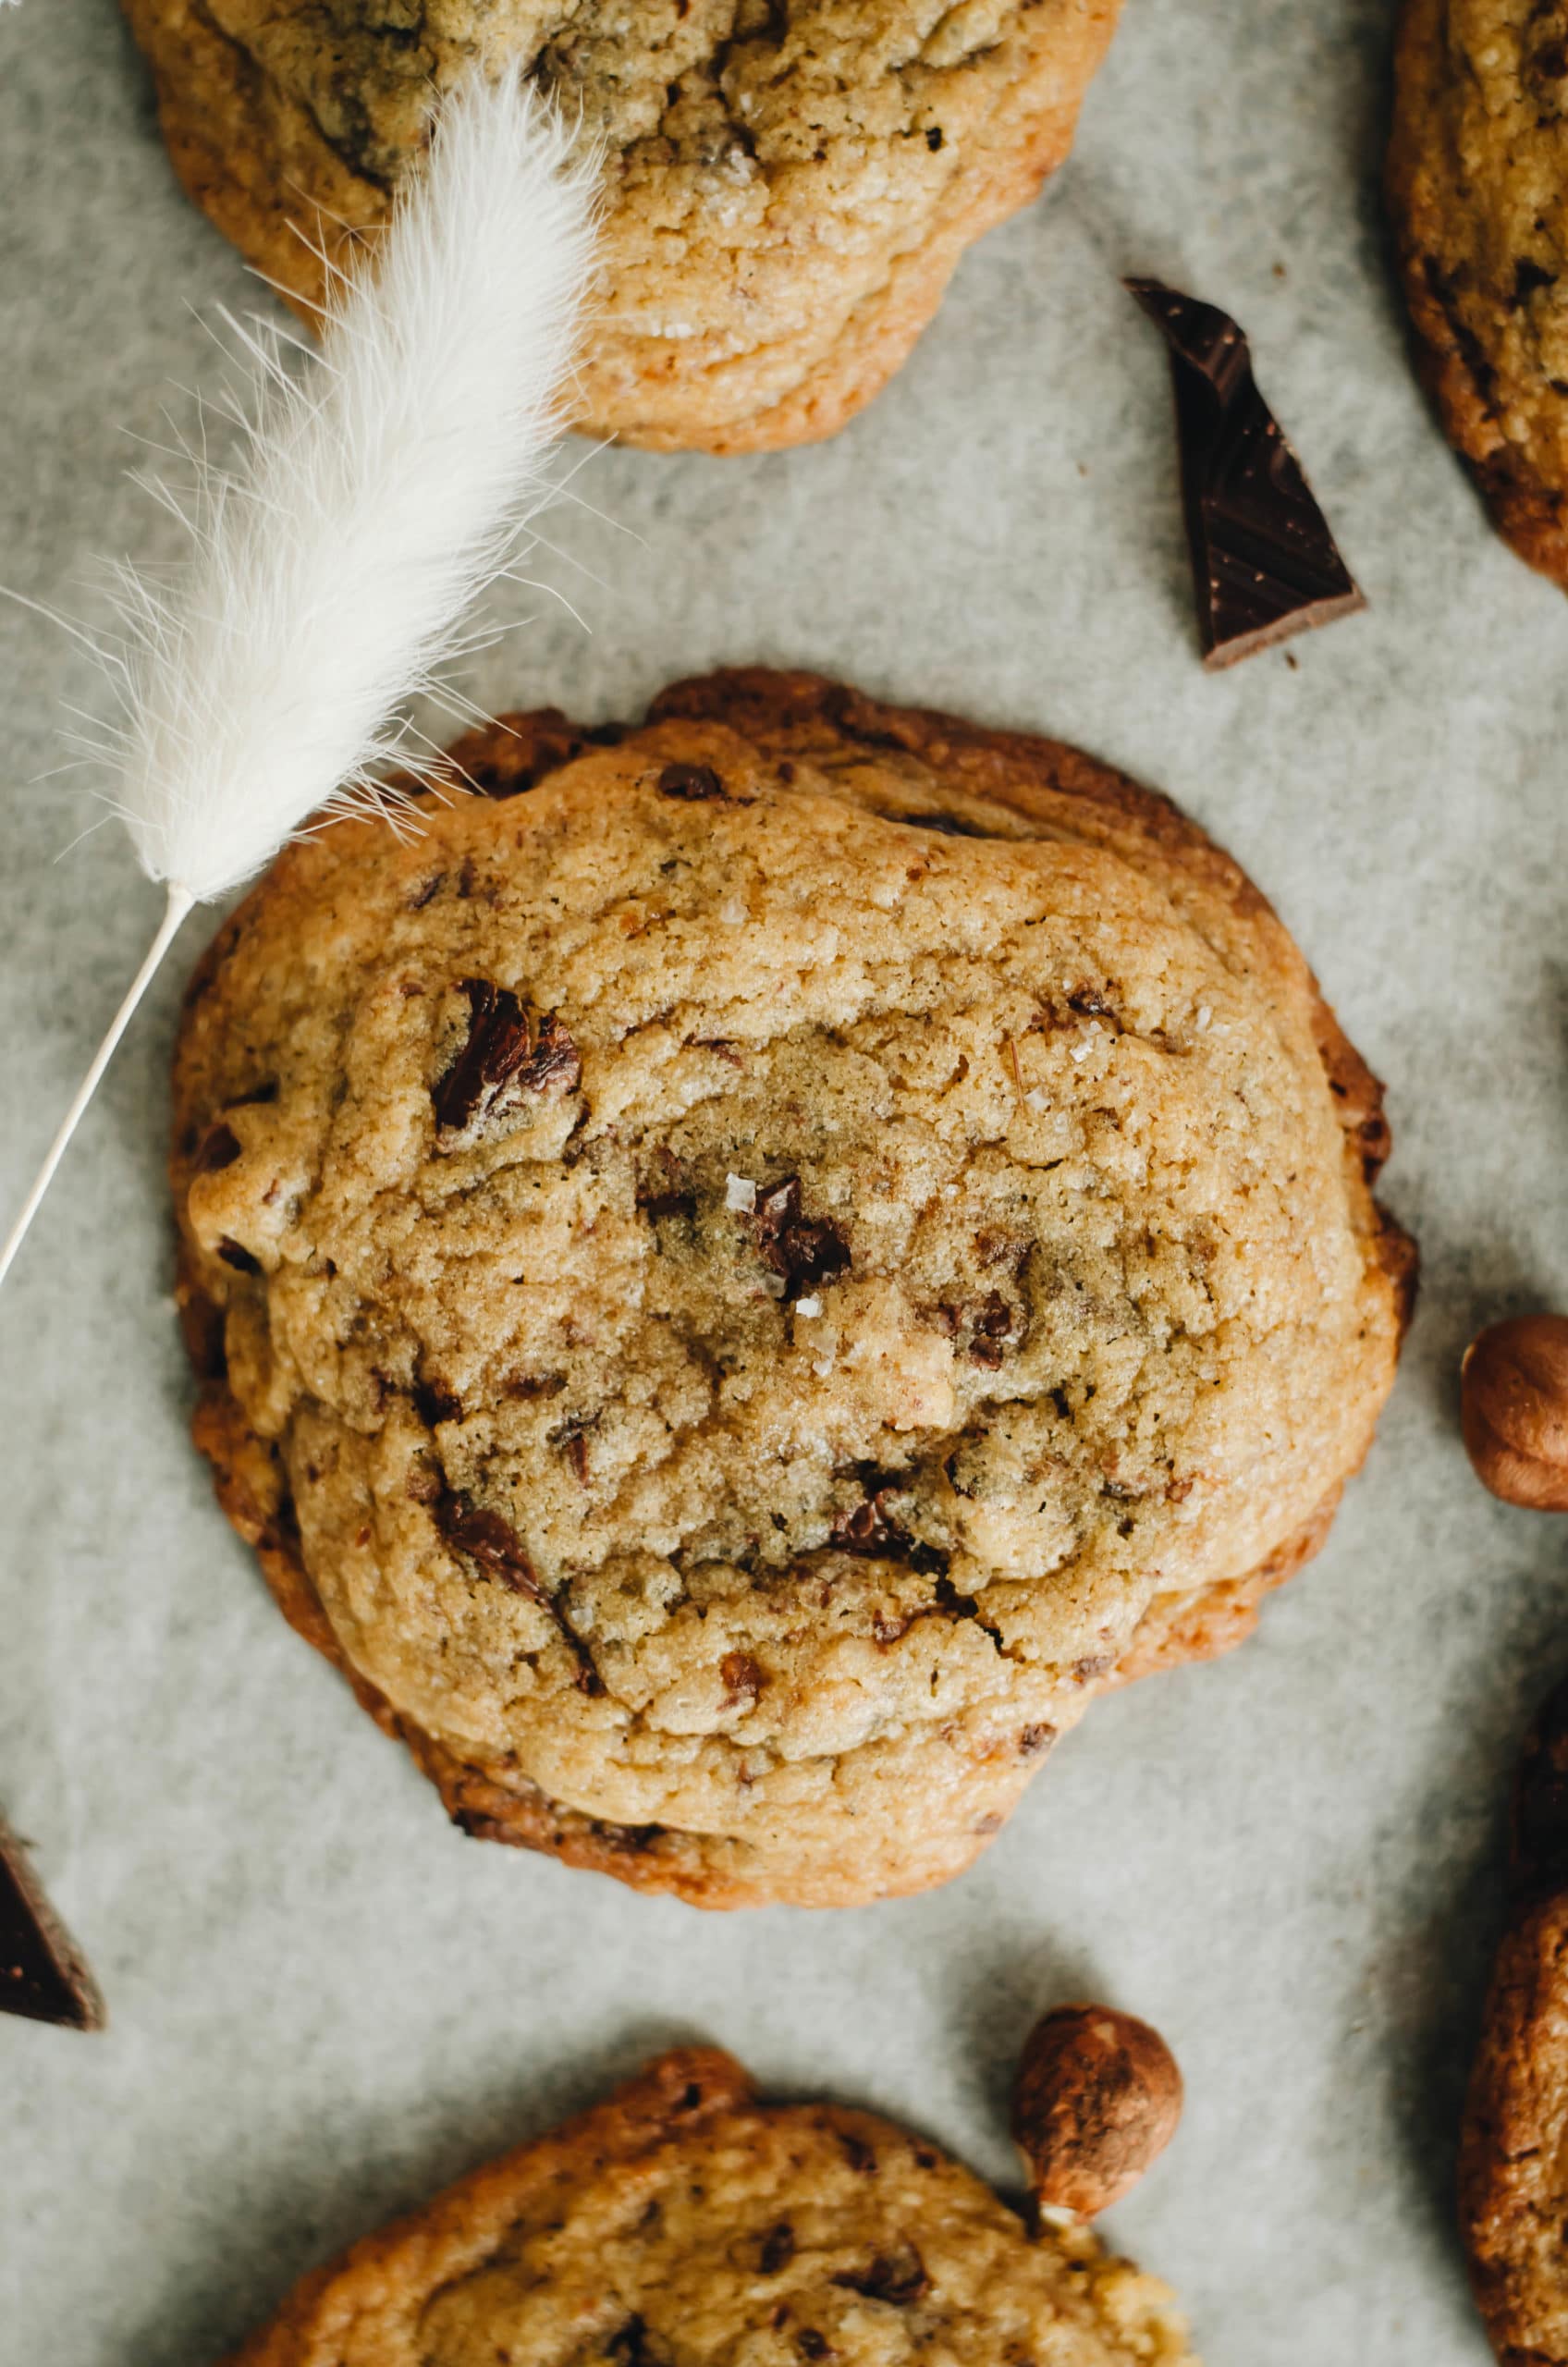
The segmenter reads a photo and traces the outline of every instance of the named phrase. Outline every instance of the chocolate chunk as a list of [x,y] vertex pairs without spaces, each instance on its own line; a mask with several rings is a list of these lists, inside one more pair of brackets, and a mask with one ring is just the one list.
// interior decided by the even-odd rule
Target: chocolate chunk
[[972,1360],[995,1368],[1002,1362],[1003,1345],[1014,1331],[1015,1312],[998,1292],[991,1291],[973,1317],[973,1338],[969,1353]]
[[241,1156],[241,1144],[226,1122],[219,1121],[208,1132],[202,1143],[195,1159],[195,1172],[201,1174],[220,1171],[231,1165]]
[[834,1548],[859,1556],[904,1560],[914,1541],[911,1532],[888,1512],[880,1490],[834,1519],[828,1540]]
[[692,1221],[696,1216],[696,1199],[692,1192],[671,1191],[645,1196],[638,1193],[637,1208],[655,1222],[678,1219]]
[[992,839],[998,835],[971,821],[944,812],[918,813],[888,814],[884,818],[906,827],[924,829],[945,835],[980,839]]
[[[960,1303],[943,1302],[928,1315],[935,1328],[951,1339],[966,1334],[965,1353],[971,1362],[988,1369],[1000,1368],[1007,1350],[1021,1344],[1030,1326],[1026,1309],[1010,1303],[998,1291],[991,1290],[983,1300]],[[976,1253],[982,1263],[996,1264],[1006,1258],[1021,1267],[1028,1256],[1028,1245],[1011,1245],[983,1234],[976,1238]]]
[[619,2367],[663,2367],[662,2354],[650,2346],[645,2324],[641,2315],[634,2314],[624,2322],[608,2339],[605,2356]]
[[416,1408],[426,1426],[433,1429],[440,1422],[455,1421],[462,1418],[463,1408],[459,1397],[438,1377],[417,1380],[412,1393]]
[[[918,1539],[889,1509],[887,1500],[907,1484],[896,1474],[883,1476],[871,1466],[861,1473],[867,1491],[864,1501],[836,1516],[829,1533],[828,1545],[858,1556],[898,1560],[923,1575],[946,1574],[950,1556],[940,1549]],[[908,1617],[895,1625],[878,1614],[873,1624],[878,1642],[896,1640],[913,1622]]]
[[1020,1756],[1025,1758],[1035,1757],[1048,1751],[1057,1738],[1057,1729],[1047,1722],[1026,1724],[1020,1732],[1018,1743]]
[[793,1297],[850,1269],[851,1253],[844,1232],[830,1219],[807,1219],[802,1214],[799,1179],[791,1176],[758,1198],[753,1221],[760,1256],[772,1271],[785,1279],[787,1295]]
[[476,1506],[465,1493],[445,1492],[434,1508],[437,1528],[449,1547],[473,1563],[484,1576],[536,1604],[552,1621],[577,1666],[575,1687],[593,1699],[603,1695],[605,1688],[586,1647],[577,1635],[557,1599],[538,1578],[521,1539],[502,1515],[488,1508]]
[[815,2328],[802,2328],[796,2336],[796,2347],[800,2354],[808,2360],[818,2361],[836,2355],[827,2338]]
[[748,1708],[755,1704],[766,1682],[765,1674],[757,1662],[748,1653],[735,1650],[725,1655],[720,1663],[720,1676],[726,1689],[723,1706],[728,1710],[743,1704]]
[[0,2012],[83,2030],[101,2030],[105,2018],[102,1998],[89,1968],[52,1909],[29,1864],[23,1845],[0,1819]]
[[1181,294],[1150,278],[1129,278],[1125,287],[1166,336],[1170,353],[1187,530],[1206,668],[1219,668],[1302,631],[1354,612],[1366,605],[1339,553],[1297,460],[1255,384],[1246,339],[1236,323],[1219,309]]
[[432,1098],[437,1125],[442,1134],[459,1134],[491,1112],[508,1091],[574,1090],[581,1079],[581,1061],[574,1042],[556,1013],[548,1012],[535,1022],[515,994],[486,980],[464,979],[460,987],[471,1007],[469,1037],[456,1061],[434,1088]]
[[659,793],[670,798],[691,802],[725,800],[726,792],[719,776],[710,766],[672,763],[664,767],[656,784]]
[[639,1178],[635,1189],[635,1207],[654,1222],[677,1219],[693,1220],[698,1204],[684,1164],[666,1147],[655,1148],[650,1169]]
[[929,2280],[920,2255],[913,2246],[906,2243],[894,2252],[876,2256],[864,2270],[839,2274],[833,2282],[869,2299],[879,2300],[902,2309],[917,2302],[929,2288]]
[[840,2128],[833,2131],[851,2168],[860,2174],[869,2175],[876,2169],[876,2155],[872,2146],[857,2135]]
[[477,1564],[485,1576],[536,1601],[544,1593],[521,1542],[503,1517],[490,1509],[475,1506],[466,1494],[448,1492],[443,1495],[436,1511],[437,1527],[447,1544]]
[[1032,1245],[1029,1239],[997,1229],[984,1229],[974,1236],[974,1247],[976,1258],[983,1267],[1004,1265],[1018,1272],[1026,1263]]
[[759,2273],[766,2276],[772,2276],[779,2273],[793,2258],[796,2249],[796,2240],[792,2226],[787,2221],[780,2221],[768,2230],[762,2242],[758,2263]]
[[216,1253],[220,1259],[239,1273],[253,1276],[259,1275],[263,1271],[260,1262],[252,1254],[230,1237],[225,1236],[218,1242]]
[[549,1443],[562,1447],[580,1484],[587,1485],[589,1466],[586,1431],[590,1425],[587,1419],[580,1416],[572,1416],[558,1427],[548,1433]]

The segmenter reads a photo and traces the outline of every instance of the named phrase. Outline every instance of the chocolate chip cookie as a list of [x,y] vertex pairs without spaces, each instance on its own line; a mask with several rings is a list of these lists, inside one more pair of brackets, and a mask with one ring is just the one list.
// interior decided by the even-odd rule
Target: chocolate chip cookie
[[1238,1640],[1260,1597],[1316,1549],[1393,1378],[1411,1252],[1369,1190],[1388,1145],[1378,1085],[1339,1032],[1291,938],[1240,871],[1167,803],[1060,744],[883,705],[815,677],[755,671],[677,685],[640,728],[582,732],[557,716],[516,717],[458,751],[476,794],[426,806],[418,836],[346,823],[288,851],[217,936],[190,988],[177,1050],[175,1182],[191,1339],[208,1380],[198,1434],[286,1609],[433,1775],[460,1823],[703,1903],[847,1903],[943,1882],[977,1854],[1096,1690]]
[[1514,1796],[1510,1915],[1496,1959],[1465,2112],[1460,2155],[1460,2217],[1478,2304],[1503,2367],[1558,2367],[1568,2359],[1568,2266],[1563,2254],[1563,2228],[1568,2220],[1568,1686],[1565,1682],[1544,1703],[1523,1755]]
[[190,194],[260,268],[309,309],[323,290],[321,256],[386,217],[394,189],[421,155],[431,90],[518,58],[605,156],[602,278],[580,375],[581,424],[647,447],[736,451],[787,446],[833,434],[897,371],[932,314],[965,246],[1031,198],[1068,153],[1084,93],[1111,36],[1120,0],[125,0],[134,31],[153,64],[169,154]]
[[954,2367],[1012,2367],[1029,2358],[1061,2367],[1196,2367],[1170,2292],[1077,2229],[1028,2232],[986,2186],[928,2142],[867,2113],[823,2104],[766,2104],[731,2057],[710,2048],[672,2052],[578,2120],[483,2169],[300,2283],[276,2322],[244,2347],[229,2367],[716,2367],[717,2361],[787,2367],[815,2361],[877,2367],[939,2359]]
[[1449,437],[1470,463],[1498,529],[1525,559],[1568,588],[1568,9],[1549,0],[1404,0],[1397,47],[1395,116],[1387,178],[1401,269],[1422,364]]

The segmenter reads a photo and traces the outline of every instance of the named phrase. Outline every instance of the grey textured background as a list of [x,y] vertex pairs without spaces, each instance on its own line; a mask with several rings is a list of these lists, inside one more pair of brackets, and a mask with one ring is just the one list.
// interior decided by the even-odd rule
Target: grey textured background
[[[1377,187],[1390,31],[1384,0],[1133,0],[1072,165],[1044,202],[975,251],[903,377],[834,446],[741,462],[603,454],[585,488],[641,541],[569,514],[592,638],[554,612],[485,662],[484,698],[626,714],[668,677],[729,659],[814,663],[886,692],[1072,737],[1177,794],[1256,872],[1300,934],[1354,1037],[1390,1081],[1398,1147],[1388,1192],[1425,1245],[1426,1295],[1395,1401],[1327,1552],[1231,1662],[1153,1682],[1095,1711],[978,1870],[943,1895],[848,1914],[710,1917],[458,1837],[423,1784],[276,1616],[188,1444],[160,1161],[177,961],[133,1033],[0,1306],[0,1793],[102,1975],[114,2027],[95,2041],[0,2022],[0,2356],[5,2367],[204,2367],[326,2250],[576,2103],[671,2032],[711,2033],[781,2089],[822,2088],[905,2115],[1003,2180],[1008,2067],[1033,2012],[1060,1995],[1097,1991],[1154,2018],[1181,2054],[1191,2102],[1177,2145],[1110,2230],[1182,2288],[1210,2367],[1456,2367],[1486,2357],[1450,2230],[1452,2128],[1497,1909],[1501,1797],[1523,1717],[1568,1654],[1562,1529],[1493,1504],[1471,1480],[1453,1428],[1457,1352],[1477,1318],[1568,1294],[1562,775],[1568,610],[1490,537],[1411,379],[1388,275]],[[155,435],[167,384],[216,376],[200,308],[250,300],[239,264],[177,194],[156,139],[146,82],[109,0],[31,0],[0,13],[0,581],[80,611],[90,555],[161,548],[122,430]],[[0,865],[0,1208],[14,1204],[149,934],[157,908],[113,826],[55,862],[92,810],[69,784],[27,785],[57,759],[57,705],[88,683],[71,645],[35,616],[0,605],[6,828]],[[1116,281],[1150,269],[1233,308],[1372,603],[1369,614],[1211,681],[1194,656],[1162,351]]]

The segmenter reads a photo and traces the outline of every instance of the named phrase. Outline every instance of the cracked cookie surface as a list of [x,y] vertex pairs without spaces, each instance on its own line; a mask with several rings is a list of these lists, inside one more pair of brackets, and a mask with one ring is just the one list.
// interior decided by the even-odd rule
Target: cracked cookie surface
[[764,2103],[734,2060],[712,2048],[685,2048],[657,2060],[594,2111],[484,2169],[301,2283],[274,2324],[248,2343],[230,2367],[490,2367],[506,2359],[543,2367],[796,2367],[812,2361],[873,2367],[938,2358],[956,2367],[1011,2367],[1026,2357],[1077,2367],[1196,2367],[1168,2287],[1105,2251],[1087,2231],[1043,2229],[1034,2238],[986,2186],[928,2142],[867,2113],[831,2105]]
[[1387,1147],[1375,1083],[1339,1034],[1290,938],[1238,870],[1169,805],[1058,744],[883,706],[811,677],[753,672],[676,686],[643,728],[589,735],[542,716],[464,744],[477,795],[426,809],[418,840],[348,823],[287,852],[214,940],[190,993],[177,1060],[175,1176],[188,1294],[214,1380],[200,1434],[288,1609],[423,1759],[462,1821],[704,1901],[849,1901],[942,1881],[977,1852],[1096,1688],[1243,1633],[1257,1595],[1313,1551],[1391,1380],[1401,1321],[1402,1247],[1366,1185]]
[[1387,177],[1400,264],[1422,365],[1450,439],[1471,464],[1497,527],[1523,558],[1568,589],[1568,9],[1551,0],[1404,0],[1397,47],[1395,115]]
[[320,298],[321,266],[300,230],[337,253],[349,235],[385,220],[392,190],[420,156],[429,95],[474,67],[492,71],[517,58],[605,154],[606,206],[593,330],[579,370],[582,425],[653,447],[739,450],[789,445],[834,433],[898,368],[935,309],[963,247],[1029,199],[1067,153],[1084,93],[1110,38],[1120,0],[125,0],[133,28],[153,67],[170,155],[188,190],[248,256],[306,307]]

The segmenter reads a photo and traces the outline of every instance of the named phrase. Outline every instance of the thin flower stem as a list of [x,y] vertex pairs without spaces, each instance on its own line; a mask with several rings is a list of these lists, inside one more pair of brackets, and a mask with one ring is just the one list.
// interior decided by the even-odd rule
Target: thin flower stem
[[133,1014],[195,899],[181,887],[170,885],[165,914],[147,954],[118,1009],[49,1148],[35,1181],[10,1232],[0,1249],[0,1283],[4,1281],[78,1125]]

